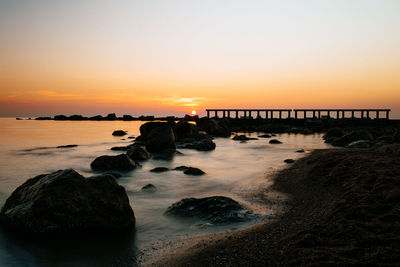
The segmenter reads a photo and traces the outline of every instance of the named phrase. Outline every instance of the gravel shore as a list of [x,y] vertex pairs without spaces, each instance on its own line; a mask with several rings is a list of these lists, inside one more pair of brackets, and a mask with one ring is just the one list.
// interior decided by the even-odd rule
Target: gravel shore
[[182,242],[153,262],[147,264],[153,266],[269,266],[302,265],[400,265],[400,157],[369,150],[360,150],[336,149],[334,150],[317,150],[276,175],[271,189],[288,196],[285,210],[278,218],[241,231],[190,239]]

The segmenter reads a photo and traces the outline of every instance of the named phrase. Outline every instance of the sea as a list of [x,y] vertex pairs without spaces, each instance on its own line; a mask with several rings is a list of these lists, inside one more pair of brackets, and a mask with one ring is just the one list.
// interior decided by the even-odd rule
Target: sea
[[[9,232],[0,227],[0,266],[113,266],[136,265],[143,254],[150,254],[155,247],[165,242],[209,234],[240,230],[273,217],[275,211],[269,206],[265,205],[256,192],[272,183],[274,174],[288,166],[284,159],[297,159],[316,149],[326,148],[330,146],[323,142],[321,134],[304,135],[300,134],[278,134],[274,138],[280,140],[283,144],[269,144],[270,139],[264,138],[242,142],[226,138],[215,138],[216,150],[204,152],[188,149],[177,149],[183,154],[178,154],[171,158],[154,158],[140,163],[142,167],[126,172],[119,172],[123,175],[118,179],[118,183],[125,188],[136,217],[136,227],[132,233],[111,235],[107,234],[85,235],[28,236],[23,234]],[[19,120],[12,118],[0,118],[0,206],[2,206],[13,191],[28,179],[41,174],[50,173],[58,170],[72,168],[86,177],[99,175],[90,168],[90,163],[97,157],[103,155],[116,155],[123,152],[109,150],[115,146],[125,146],[133,142],[127,137],[140,135],[139,127],[145,122],[137,121],[57,121]],[[230,197],[260,216],[246,222],[218,225],[168,216],[164,213],[170,205],[184,198],[197,197],[224,196]],[[199,168],[207,174],[200,176],[190,176],[178,171],[171,171],[160,173],[149,172],[156,167],[166,167],[171,169],[182,165]],[[157,190],[153,192],[142,191],[142,187],[148,184],[156,185]],[[112,135],[113,130],[123,130],[128,132],[127,136],[117,137]],[[264,133],[240,133],[254,138]],[[70,148],[56,148],[60,146],[73,144],[79,146]],[[300,149],[304,149],[306,153],[296,153]]]

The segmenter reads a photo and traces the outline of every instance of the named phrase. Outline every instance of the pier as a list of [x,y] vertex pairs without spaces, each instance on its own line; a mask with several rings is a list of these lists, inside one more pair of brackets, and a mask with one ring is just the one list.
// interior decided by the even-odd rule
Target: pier
[[290,119],[292,118],[297,119],[337,119],[354,118],[363,119],[371,119],[374,114],[375,119],[389,119],[389,114],[392,109],[206,109],[207,117],[210,118],[210,115],[214,114],[214,117],[219,117],[219,113],[222,118],[251,119],[255,118],[258,119],[281,119],[285,118]]

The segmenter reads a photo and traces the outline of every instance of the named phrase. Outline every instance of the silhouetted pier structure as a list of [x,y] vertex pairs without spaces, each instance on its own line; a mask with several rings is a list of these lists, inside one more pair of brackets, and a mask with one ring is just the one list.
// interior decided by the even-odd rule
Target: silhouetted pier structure
[[207,117],[210,117],[210,112],[214,112],[215,116],[215,117],[219,117],[217,113],[221,112],[223,118],[231,118],[231,114],[235,114],[235,118],[252,118],[252,114],[254,113],[257,115],[256,118],[263,118],[262,115],[265,115],[265,119],[271,118],[272,120],[274,117],[274,113],[278,115],[276,118],[282,119],[283,117],[284,116],[281,116],[286,114],[289,119],[290,119],[292,110],[290,109],[206,109],[207,113]]
[[[207,117],[210,117],[210,114],[213,112],[215,117],[219,117],[218,114],[221,113],[223,118],[231,118],[231,114],[235,114],[233,118],[242,118],[244,119],[249,118],[253,118],[252,114],[256,113],[256,118],[271,119],[282,119],[286,114],[286,118],[291,118],[292,111],[294,114],[294,119],[323,118],[330,118],[341,119],[350,118],[369,119],[371,118],[370,114],[375,114],[376,119],[384,118],[385,119],[389,119],[390,109],[292,109],[224,109],[206,109]],[[380,116],[382,112],[384,115]]]

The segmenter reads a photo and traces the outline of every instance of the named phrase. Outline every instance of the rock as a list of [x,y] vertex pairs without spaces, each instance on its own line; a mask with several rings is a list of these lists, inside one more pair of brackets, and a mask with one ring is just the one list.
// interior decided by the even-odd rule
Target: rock
[[69,118],[67,116],[63,115],[56,115],[55,117],[54,115],[54,120],[66,120]]
[[333,138],[338,138],[342,137],[345,133],[344,132],[341,128],[335,127],[334,128],[330,128],[327,132],[323,137],[324,141],[325,139],[328,144],[330,139],[331,141],[332,139]]
[[196,141],[191,144],[192,145],[186,148],[191,148],[195,149],[199,151],[207,151],[214,150],[215,148],[215,143],[210,139],[205,139],[197,141]]
[[333,142],[332,141],[332,145],[337,146],[346,146],[346,145],[351,143],[352,142],[360,140],[368,140],[372,141],[373,139],[372,135],[367,131],[365,130],[361,130],[357,131],[353,131],[344,135]]
[[123,115],[122,119],[125,121],[131,121],[135,119],[130,115]]
[[109,114],[103,119],[108,120],[116,120],[117,118],[115,113],[111,113]]
[[87,120],[89,118],[85,117],[81,116],[83,115],[72,115],[68,117],[68,120],[79,121],[83,120]]
[[191,198],[186,198],[179,201],[173,204],[167,209],[166,214],[168,214],[183,217],[192,217],[212,222],[213,223],[221,223],[238,221],[242,221],[246,219],[246,215],[251,212],[245,210],[239,203],[235,201],[230,198],[222,196],[211,196],[213,197],[199,198],[201,199]]
[[90,117],[89,120],[93,120],[100,121],[105,119],[100,115],[95,115],[97,116]]
[[91,168],[94,170],[131,170],[135,168],[136,167],[136,163],[129,157],[125,154],[119,154],[121,155],[114,156],[110,156],[106,155],[98,157],[91,163]]
[[115,146],[117,147],[113,147],[109,150],[118,151],[124,151],[128,150],[128,146]]
[[351,143],[346,146],[346,147],[351,148],[369,148],[373,146],[373,143],[371,141],[367,140],[359,140],[357,141],[351,142]]
[[298,153],[304,153],[305,152],[304,149],[300,149],[300,150],[295,151]]
[[296,162],[292,159],[285,159],[284,162],[290,164]]
[[[174,132],[176,127],[174,122],[147,122],[140,126],[140,133],[141,133],[140,137],[137,137],[136,140],[143,141],[145,141],[148,137],[151,131],[157,128],[171,128]],[[175,136],[175,131],[174,133],[174,138]]]
[[152,184],[148,184],[142,187],[142,191],[150,191],[148,192],[152,191],[156,191],[158,189]]
[[199,120],[198,119],[197,124],[200,129],[204,131],[208,134],[221,137],[230,137],[231,133],[231,129],[230,129],[228,120],[203,118]]
[[129,136],[128,139],[135,139],[135,136]]
[[133,145],[127,150],[127,154],[131,159],[136,160],[147,160],[151,158],[151,154],[146,151],[139,146],[137,145]]
[[110,175],[117,179],[123,176],[119,173],[115,172],[107,172],[102,175]]
[[271,144],[281,144],[282,142],[276,139],[272,139],[268,142]]
[[20,232],[35,234],[87,232],[125,232],[130,231],[134,228],[135,222],[134,212],[130,206],[128,197],[124,188],[118,185],[114,177],[110,175],[105,175],[87,178],[82,176],[72,169],[68,169],[46,174],[40,175],[30,179],[16,189],[7,200],[1,211],[0,220],[4,225]]
[[191,123],[189,123],[186,121],[181,121],[176,124],[176,136],[178,140],[185,138],[188,138],[198,134],[198,131],[197,126]]
[[162,151],[167,149],[171,149],[175,150],[176,146],[175,145],[175,136],[173,131],[171,127],[169,126],[161,126],[163,127],[158,127],[153,129],[149,132],[147,137],[146,140],[146,150],[150,152],[162,152]]
[[73,144],[71,145],[64,145],[58,146],[55,148],[71,148],[79,146],[74,144]]
[[128,133],[122,130],[117,130],[113,132],[112,135],[115,136],[123,136],[127,134]]
[[231,139],[234,140],[244,141],[251,140],[257,140],[257,138],[250,138],[244,135],[236,135]]
[[178,166],[180,167],[176,167],[174,170],[180,171],[184,171],[188,169],[190,167],[184,166]]
[[169,169],[165,167],[158,167],[151,169],[150,172],[158,172],[156,173],[160,172],[164,172],[169,171]]
[[206,173],[201,170],[197,168],[192,167],[188,167],[185,171],[184,169],[184,174],[190,175],[194,175],[197,176],[205,174]]
[[271,138],[272,136],[268,134],[264,134],[264,135],[257,136],[260,138]]
[[376,151],[379,152],[387,154],[393,156],[400,156],[400,144],[398,143],[395,143],[391,144],[384,144],[375,148]]

